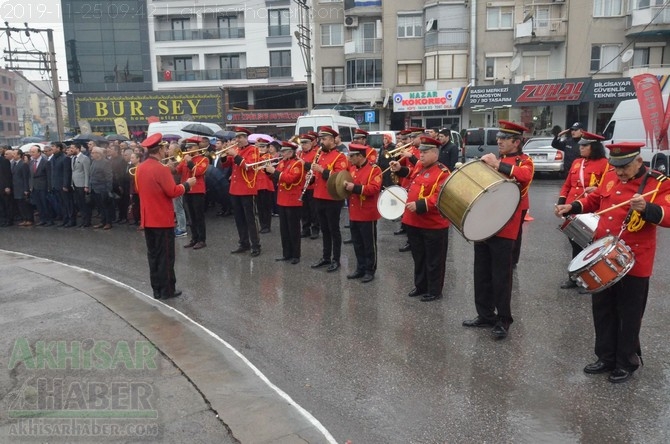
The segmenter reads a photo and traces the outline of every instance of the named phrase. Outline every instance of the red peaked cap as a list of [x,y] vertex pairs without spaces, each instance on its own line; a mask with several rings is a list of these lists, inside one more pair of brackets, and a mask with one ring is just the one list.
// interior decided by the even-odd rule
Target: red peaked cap
[[319,130],[319,136],[329,136],[336,137],[340,134],[330,126],[322,126]]
[[499,120],[499,135],[503,135],[523,136],[524,132],[530,132],[530,130],[522,125],[512,122],[503,120]]
[[160,133],[154,133],[142,142],[141,141],[141,146],[145,148],[150,149],[158,145],[159,145],[162,140],[162,134]]
[[618,142],[620,143],[605,145],[610,151],[609,163],[613,166],[618,167],[622,167],[633,161],[640,153],[641,148],[646,145],[645,143],[639,142]]
[[364,156],[366,156],[368,148],[368,146],[363,144],[355,143],[351,142],[353,143],[350,143],[348,148],[351,155],[353,153],[358,153]]

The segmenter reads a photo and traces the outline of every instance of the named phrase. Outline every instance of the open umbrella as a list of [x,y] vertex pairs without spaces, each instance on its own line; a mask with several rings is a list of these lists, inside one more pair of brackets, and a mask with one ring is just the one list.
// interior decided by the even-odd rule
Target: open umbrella
[[117,134],[109,134],[111,135],[107,135],[106,138],[109,141],[126,141],[130,140],[129,138],[123,135]]
[[29,143],[42,142],[45,140],[43,137],[31,136],[29,137],[24,137],[20,139],[21,143],[25,144]]
[[23,153],[27,153],[31,147],[36,145],[40,147],[40,150],[44,151],[42,150],[48,145],[41,143],[27,143],[23,145],[21,145],[18,149]]
[[86,133],[84,134],[80,134],[76,136],[73,140],[82,141],[93,141],[97,143],[100,142],[107,142],[109,141],[102,136],[90,133]]
[[248,141],[255,144],[258,138],[262,138],[268,140],[268,142],[273,142],[274,138],[266,134],[254,133],[255,134],[251,134],[248,138]]
[[162,140],[170,142],[177,141],[182,138],[182,136],[175,134],[163,134],[162,136]]
[[223,130],[214,133],[215,137],[224,141],[229,141],[235,138],[235,132],[231,131]]
[[210,137],[214,135],[214,130],[207,126],[200,123],[192,123],[182,128],[182,131],[192,134],[203,136]]

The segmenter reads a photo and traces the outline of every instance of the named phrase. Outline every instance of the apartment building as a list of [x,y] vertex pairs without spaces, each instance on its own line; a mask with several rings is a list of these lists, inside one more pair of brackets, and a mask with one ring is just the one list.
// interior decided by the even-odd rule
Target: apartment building
[[19,143],[20,137],[20,133],[19,116],[17,108],[16,75],[11,71],[0,68],[0,144],[4,144],[15,145]]

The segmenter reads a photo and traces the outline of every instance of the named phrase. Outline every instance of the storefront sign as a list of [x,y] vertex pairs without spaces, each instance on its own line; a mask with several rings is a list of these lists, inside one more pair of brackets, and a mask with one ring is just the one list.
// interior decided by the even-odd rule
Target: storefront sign
[[256,124],[263,123],[269,124],[286,123],[295,123],[300,116],[304,115],[305,110],[275,110],[271,111],[255,111],[233,112],[226,114],[226,124],[235,124],[252,123]]
[[127,121],[128,125],[147,124],[147,117],[156,116],[162,121],[169,120],[184,120],[189,116],[194,120],[206,122],[221,123],[223,119],[223,102],[221,93],[156,93],[120,94],[91,95],[75,94],[73,98],[74,106],[74,121],[85,119],[96,125],[114,125],[114,119],[123,118]]
[[415,91],[411,92],[398,92],[393,95],[393,112],[426,111],[452,109],[460,107],[467,91],[467,88],[455,88],[447,90]]
[[523,106],[526,105],[553,105],[559,102],[563,104],[575,104],[581,102],[585,89],[585,85],[589,84],[590,78],[579,78],[577,79],[568,79],[561,81],[526,82],[521,85],[521,90],[515,101],[517,105]]
[[630,78],[619,78],[617,79],[596,79],[592,80],[584,98],[585,101],[616,100],[622,100],[636,98],[636,93]]
[[490,86],[474,87],[470,87],[470,89],[467,104],[472,107],[484,106],[485,105],[491,106],[512,105],[514,104],[515,97],[518,96],[518,89],[519,85],[515,85],[510,85]]

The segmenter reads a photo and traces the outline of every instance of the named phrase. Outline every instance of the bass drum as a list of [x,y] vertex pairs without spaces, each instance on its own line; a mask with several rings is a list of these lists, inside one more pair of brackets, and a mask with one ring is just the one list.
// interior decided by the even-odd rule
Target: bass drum
[[408,194],[404,188],[400,186],[394,185],[387,188],[381,192],[377,204],[378,211],[383,218],[390,220],[395,220],[401,218],[404,212]]
[[468,163],[453,171],[442,187],[438,196],[438,208],[442,216],[450,220],[453,225],[468,241],[481,241],[493,236],[501,230],[513,216],[520,202],[521,194],[519,185],[491,168],[482,161],[476,160]]

